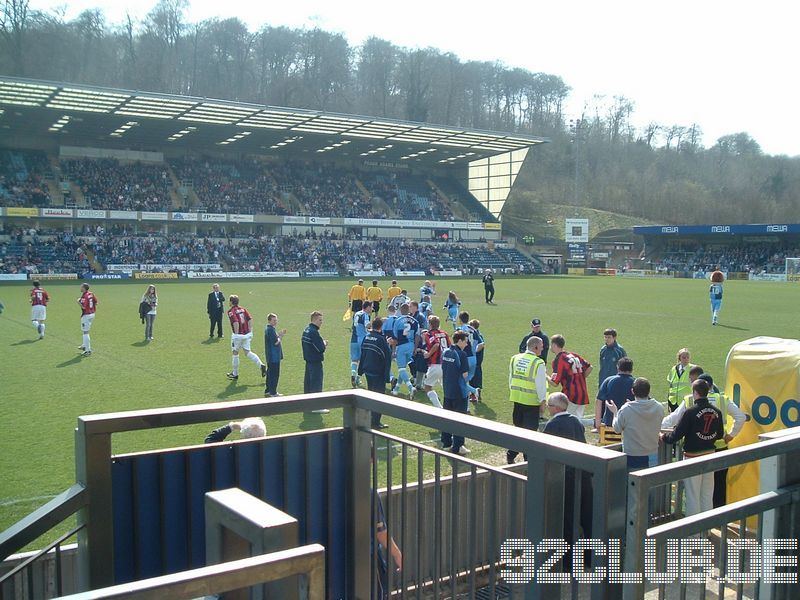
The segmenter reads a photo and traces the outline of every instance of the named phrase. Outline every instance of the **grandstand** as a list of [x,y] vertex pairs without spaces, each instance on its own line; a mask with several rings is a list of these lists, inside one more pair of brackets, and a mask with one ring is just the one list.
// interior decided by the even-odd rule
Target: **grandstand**
[[[539,272],[541,261],[505,247],[498,217],[528,150],[546,139],[362,117],[171,96],[7,78],[0,78],[0,125],[7,134],[0,143],[0,218],[7,229],[24,228],[41,232],[54,226],[56,233],[86,231],[85,253],[77,258],[61,252],[13,244],[3,238],[4,270],[38,272],[102,270],[107,264],[217,264],[229,269],[283,271],[282,263],[302,272],[349,273],[352,265],[368,265],[384,272],[499,269],[510,272]],[[350,240],[370,240],[366,244],[348,245]],[[92,235],[99,229],[115,235]],[[51,243],[48,237],[37,233],[37,239]]]

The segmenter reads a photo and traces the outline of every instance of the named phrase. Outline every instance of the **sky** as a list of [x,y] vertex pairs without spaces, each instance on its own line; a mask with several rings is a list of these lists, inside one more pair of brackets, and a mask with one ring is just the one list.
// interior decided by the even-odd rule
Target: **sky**
[[[353,47],[373,35],[407,48],[432,47],[455,54],[463,60],[500,61],[506,65],[560,76],[572,89],[565,111],[568,119],[592,113],[600,97],[623,96],[634,103],[633,124],[640,128],[652,121],[667,126],[700,124],[705,146],[712,146],[720,136],[744,131],[750,134],[768,154],[800,155],[800,126],[791,115],[800,107],[800,36],[797,32],[800,4],[791,0],[729,1],[709,0],[673,0],[665,3],[648,0],[580,0],[483,2],[427,0],[407,0],[403,2],[307,0],[226,3],[215,0],[190,0],[187,21],[197,22],[214,17],[239,17],[253,31],[264,25],[322,29],[343,34]],[[94,0],[30,0],[31,9],[63,11],[68,21],[87,8],[103,8],[109,23],[121,23],[126,13],[141,20],[157,2],[153,0],[114,0],[113,4]]]

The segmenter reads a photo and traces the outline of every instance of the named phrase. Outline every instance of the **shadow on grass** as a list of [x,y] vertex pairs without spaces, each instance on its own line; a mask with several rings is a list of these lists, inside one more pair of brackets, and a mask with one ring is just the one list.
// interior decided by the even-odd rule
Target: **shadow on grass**
[[38,337],[37,339],[28,339],[19,341],[9,345],[13,346],[20,346],[25,345],[32,344],[38,341],[39,341]]
[[144,347],[149,345],[150,341],[148,340],[142,340],[138,342],[136,342],[131,344],[131,346],[138,347]]
[[750,329],[746,328],[733,326],[729,325],[719,324],[719,322],[717,326],[722,328],[740,331],[750,331]]
[[321,414],[314,413],[303,413],[303,419],[298,426],[301,431],[307,431],[319,429],[324,427],[324,421]]
[[78,364],[82,361],[84,357],[80,354],[71,359],[56,365],[56,368],[62,368],[72,366]]
[[471,405],[474,409],[474,416],[479,416],[491,420],[496,420],[497,415],[495,411],[483,402],[479,402]]
[[203,344],[207,345],[216,344],[222,342],[224,342],[224,338],[214,337],[208,337],[210,338],[206,338],[200,343]]
[[263,389],[263,384],[257,385],[240,385],[238,381],[229,381],[229,382],[225,389],[217,395],[217,398],[225,399],[245,391],[249,388],[254,388]]

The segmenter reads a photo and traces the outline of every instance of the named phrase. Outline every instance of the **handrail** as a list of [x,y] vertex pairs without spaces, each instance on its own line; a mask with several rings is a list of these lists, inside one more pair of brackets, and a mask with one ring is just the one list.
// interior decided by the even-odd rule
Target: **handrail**
[[87,504],[88,495],[83,485],[76,483],[35,511],[0,533],[0,559],[4,560],[30,543],[77,512]]
[[66,596],[62,600],[89,600],[100,599],[149,600],[156,596],[160,600],[179,600],[216,594],[279,580],[296,575],[306,575],[308,579],[308,600],[323,600],[325,595],[325,548],[318,543],[295,548],[181,572]]
[[49,545],[23,561],[6,574],[0,576],[0,587],[5,581],[9,580],[52,550],[60,545],[79,531],[85,527],[85,525],[79,525],[61,536]]

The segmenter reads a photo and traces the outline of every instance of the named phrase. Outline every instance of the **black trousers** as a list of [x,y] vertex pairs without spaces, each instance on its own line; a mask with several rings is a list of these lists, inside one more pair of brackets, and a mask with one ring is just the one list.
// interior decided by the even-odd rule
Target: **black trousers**
[[[367,390],[377,392],[382,394],[386,394],[386,383],[383,375],[375,375],[365,374],[367,385]],[[381,421],[382,413],[375,412],[371,412],[371,424],[373,429],[377,429]]]
[[304,387],[304,393],[321,392],[323,387],[323,362],[305,362]]
[[363,301],[361,300],[352,300],[351,305],[351,312],[355,313],[363,309]]
[[373,311],[374,315],[378,315],[380,308],[380,301],[372,301]]
[[[445,397],[443,405],[444,409],[464,414],[468,414],[469,410],[469,402],[467,398],[459,398],[455,399]],[[449,432],[441,431],[441,440],[443,447],[447,447],[452,446],[452,451],[457,452],[459,448],[463,446],[465,441],[464,436],[453,435]]]
[[492,301],[494,296],[495,291],[493,286],[489,287],[485,287],[485,300],[487,303]]
[[267,370],[265,394],[273,396],[277,394],[277,388],[280,375],[280,362],[275,363],[267,363]]
[[[512,415],[512,421],[515,426],[527,429],[533,431],[538,431],[540,416],[540,406],[527,405],[515,402]],[[520,452],[509,449],[507,452],[507,461],[510,463],[514,461]],[[528,458],[525,453],[524,458],[527,462]]]
[[222,338],[222,319],[223,311],[209,313],[210,325],[210,337],[213,337],[214,333],[215,325],[217,329],[217,336]]
[[[727,468],[714,472],[713,508],[721,507],[726,505],[727,476],[728,470]],[[717,452],[723,451],[725,450],[717,450]]]

